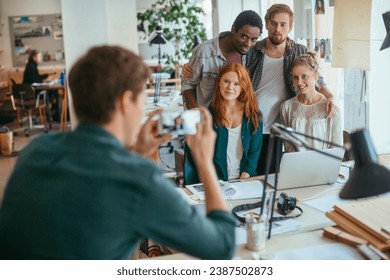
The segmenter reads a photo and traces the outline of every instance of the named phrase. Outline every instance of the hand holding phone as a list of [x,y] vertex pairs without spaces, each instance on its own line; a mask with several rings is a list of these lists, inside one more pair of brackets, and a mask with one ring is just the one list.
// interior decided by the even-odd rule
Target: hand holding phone
[[150,113],[149,117],[147,118],[145,122],[142,126],[137,137],[136,143],[130,148],[135,152],[147,158],[150,157],[153,152],[156,151],[161,144],[171,139],[171,134],[166,134],[162,135],[158,133],[158,123],[159,121],[154,118],[161,113],[161,108]]
[[202,121],[197,125],[197,131],[195,135],[187,135],[186,138],[187,145],[190,147],[192,155],[194,158],[199,172],[199,166],[205,166],[205,162],[213,164],[214,150],[216,134],[213,128],[213,124],[212,118],[208,110],[204,107],[200,107],[199,110],[191,110],[191,112],[200,112]]

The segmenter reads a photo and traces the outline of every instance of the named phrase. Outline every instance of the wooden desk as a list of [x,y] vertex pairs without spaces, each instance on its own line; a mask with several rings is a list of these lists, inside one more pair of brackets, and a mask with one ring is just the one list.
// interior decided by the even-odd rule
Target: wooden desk
[[[37,90],[58,90],[60,95],[62,94],[61,114],[60,126],[60,130],[63,131],[67,130],[67,119],[68,105],[67,88],[65,85],[57,84],[53,85],[46,85],[32,86]],[[49,122],[50,124],[50,129],[51,127],[51,122]]]

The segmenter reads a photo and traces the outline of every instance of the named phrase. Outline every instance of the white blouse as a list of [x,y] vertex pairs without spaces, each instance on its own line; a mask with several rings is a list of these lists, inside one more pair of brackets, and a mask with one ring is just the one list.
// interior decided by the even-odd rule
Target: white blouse
[[228,179],[236,179],[240,177],[240,163],[243,153],[243,147],[241,137],[241,130],[242,124],[241,124],[235,128],[228,128],[228,134],[227,157],[227,163]]
[[[281,106],[281,123],[284,125],[292,128],[299,132],[339,145],[343,144],[342,128],[340,114],[338,112],[335,117],[326,119],[326,110],[327,100],[323,95],[322,98],[319,102],[309,105],[302,104],[298,100],[296,96],[284,102]],[[320,141],[297,135],[307,145],[316,149],[324,149],[331,148],[332,145]],[[291,143],[284,141],[286,152],[298,151]],[[299,150],[303,150],[305,149],[300,147]]]

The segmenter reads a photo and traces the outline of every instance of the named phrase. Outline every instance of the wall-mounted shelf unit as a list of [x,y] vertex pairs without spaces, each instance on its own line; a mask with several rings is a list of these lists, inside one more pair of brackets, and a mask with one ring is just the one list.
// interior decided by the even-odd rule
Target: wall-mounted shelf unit
[[9,17],[9,23],[11,43],[12,47],[13,65],[15,67],[22,67],[26,64],[28,56],[28,50],[32,49],[36,49],[42,52],[43,56],[43,60],[42,65],[51,65],[64,64],[65,61],[63,41],[62,22],[61,14],[49,14],[45,15],[15,16]]

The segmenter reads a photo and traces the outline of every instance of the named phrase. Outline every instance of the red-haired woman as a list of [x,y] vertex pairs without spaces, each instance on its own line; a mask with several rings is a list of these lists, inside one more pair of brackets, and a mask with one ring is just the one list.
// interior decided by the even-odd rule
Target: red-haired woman
[[[217,134],[214,156],[214,164],[216,168],[219,179],[228,180],[241,178],[241,179],[256,175],[257,162],[260,154],[262,143],[262,117],[258,107],[258,103],[247,70],[240,64],[239,63],[227,64],[221,68],[215,94],[209,108],[213,118],[214,129]],[[195,182],[187,176],[186,184]]]

